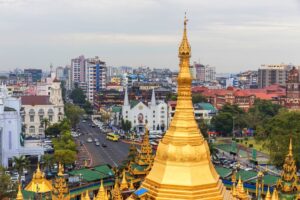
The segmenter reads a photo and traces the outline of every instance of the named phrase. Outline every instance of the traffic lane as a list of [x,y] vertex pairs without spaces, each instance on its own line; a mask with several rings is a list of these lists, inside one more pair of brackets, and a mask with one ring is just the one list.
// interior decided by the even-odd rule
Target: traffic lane
[[[105,164],[107,163],[113,166],[116,166],[120,164],[127,157],[129,149],[129,144],[124,143],[120,142],[114,142],[107,140],[106,139],[105,134],[101,133],[100,132],[99,128],[93,128],[88,125],[88,123],[81,123],[79,128],[83,129],[80,131],[84,133],[90,133],[88,134],[84,134],[83,138],[84,138],[86,141],[89,136],[93,139],[97,138],[100,142],[100,146],[96,146],[94,142],[92,143],[86,143],[87,147],[91,153],[94,159],[95,157],[94,164],[95,165],[99,163],[101,164]],[[108,147],[102,147],[101,143],[105,143]],[[101,158],[98,157],[100,156]]]
[[121,142],[115,142],[107,140],[106,139],[106,135],[102,133],[98,127],[94,128],[91,127],[86,123],[81,125],[85,127],[84,128],[88,131],[89,134],[90,132],[93,138],[97,138],[101,144],[102,143],[109,144],[109,147],[115,152],[121,156],[119,157],[123,157],[126,158],[128,154],[129,148],[129,144]]

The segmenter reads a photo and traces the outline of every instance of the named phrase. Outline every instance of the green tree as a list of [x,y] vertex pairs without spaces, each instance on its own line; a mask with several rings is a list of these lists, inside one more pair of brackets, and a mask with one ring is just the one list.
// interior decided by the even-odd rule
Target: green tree
[[43,129],[46,130],[47,128],[50,124],[50,122],[48,118],[43,118],[40,123],[41,123],[41,127],[45,128]]
[[52,136],[56,137],[60,135],[61,131],[60,129],[60,125],[58,123],[54,123],[56,124],[53,124],[46,129],[45,131],[45,135],[48,136]]
[[12,199],[14,196],[15,198],[16,184],[13,184],[13,181],[12,183],[10,175],[5,173],[5,171],[6,171],[4,167],[0,166],[0,199],[7,199],[5,198]]
[[87,101],[83,104],[82,108],[86,111],[84,112],[89,115],[93,114],[93,108],[92,104],[88,101]]
[[101,118],[104,123],[108,123],[111,117],[109,113],[107,112],[102,112],[101,114]]
[[71,92],[69,96],[72,100],[74,104],[80,105],[84,105],[86,101],[86,96],[81,88],[79,88],[77,84],[76,84],[74,89]]
[[76,152],[71,150],[65,149],[61,149],[63,150],[56,150],[54,154],[55,161],[57,162],[61,162],[63,164],[73,164],[76,159]]
[[201,131],[202,135],[206,138],[208,138],[208,134],[209,126],[207,122],[208,121],[203,120],[199,120],[198,122],[198,126]]
[[66,105],[65,103],[65,113],[67,117],[70,121],[72,127],[76,127],[76,124],[79,123],[80,117],[85,113],[83,109],[82,109],[78,106],[71,104],[67,103]]
[[45,167],[47,170],[51,169],[51,168],[54,163],[54,156],[51,154],[44,154],[41,159],[42,159],[43,162]]
[[300,112],[291,112],[283,110],[281,111],[275,116],[269,120],[262,126],[257,130],[257,135],[263,135],[268,146],[270,151],[271,162],[276,165],[281,167],[284,161],[285,156],[288,152],[289,140],[291,136],[294,140],[293,150],[295,159],[298,167],[300,166],[300,143],[296,142],[300,137]]
[[196,93],[192,95],[192,100],[193,104],[205,102],[207,102],[207,98],[201,94],[200,93]]
[[18,157],[14,156],[12,160],[13,160],[13,167],[16,171],[17,169],[17,171],[19,175],[19,182],[21,179],[21,175],[23,175],[23,171],[26,167],[27,169],[29,165],[29,161],[28,158],[27,158],[23,155],[22,155]]
[[124,121],[123,118],[121,124],[123,130],[127,133],[131,130],[132,126],[131,122],[127,120]]
[[64,103],[66,102],[66,95],[67,91],[65,86],[66,84],[66,82],[65,81],[61,81],[62,96]]
[[212,118],[211,122],[212,126],[215,130],[216,131],[225,135],[228,136],[232,133],[233,127],[233,121],[232,114],[230,113],[224,112],[220,112],[220,113]]

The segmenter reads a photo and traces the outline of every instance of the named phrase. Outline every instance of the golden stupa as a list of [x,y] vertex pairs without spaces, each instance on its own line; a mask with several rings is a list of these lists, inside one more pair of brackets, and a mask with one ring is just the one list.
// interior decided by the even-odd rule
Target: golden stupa
[[186,25],[188,20],[185,17],[184,24],[184,29],[183,38],[179,48],[180,70],[178,77],[178,93],[177,104],[175,114],[170,126],[162,140],[159,144],[154,162],[151,170],[140,187],[130,198],[139,198],[139,193],[146,193],[146,199],[173,199],[171,200],[180,199],[223,200],[229,200],[233,198],[229,190],[227,191],[213,165],[211,161],[209,148],[207,142],[202,135],[195,120],[191,94],[191,84],[192,78],[189,70],[191,53],[191,48],[188,41]]
[[31,191],[37,193],[42,193],[51,192],[52,190],[52,183],[48,180],[46,179],[44,174],[40,169],[39,163],[37,166],[37,169],[35,173],[33,173],[33,177],[31,181],[25,188],[26,191]]

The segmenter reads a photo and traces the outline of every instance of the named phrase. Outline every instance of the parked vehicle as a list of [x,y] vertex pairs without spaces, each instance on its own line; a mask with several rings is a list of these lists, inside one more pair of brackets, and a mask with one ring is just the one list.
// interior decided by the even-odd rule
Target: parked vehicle
[[97,146],[101,145],[100,144],[98,141],[94,144]]
[[92,138],[88,138],[87,141],[88,142],[90,143],[93,142]]

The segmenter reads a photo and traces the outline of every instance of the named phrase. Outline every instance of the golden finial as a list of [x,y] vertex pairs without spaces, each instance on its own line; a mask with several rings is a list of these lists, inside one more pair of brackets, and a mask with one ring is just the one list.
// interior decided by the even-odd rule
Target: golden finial
[[279,200],[278,192],[277,192],[276,188],[274,188],[271,200]]
[[119,182],[117,177],[115,180],[115,184],[113,190],[112,199],[115,200],[123,200],[123,199],[119,186]]
[[134,183],[133,185],[133,180],[130,181],[130,185],[129,189],[131,190],[135,190]]
[[101,178],[101,181],[97,196],[93,199],[96,200],[105,200],[106,198],[106,194],[107,196],[106,191],[104,187],[103,181]]
[[85,194],[84,200],[90,200],[90,198],[88,190],[87,190]]
[[23,196],[22,191],[21,182],[19,182],[18,187],[18,192],[16,198],[16,200],[23,200],[24,199]]
[[265,200],[271,200],[271,193],[270,195],[269,186],[266,194]]
[[185,12],[184,23],[184,31],[183,36],[179,49],[179,57],[182,58],[190,58],[191,55],[190,54],[191,49],[187,38],[187,25],[188,19],[186,18],[186,14]]
[[84,163],[84,167],[88,167],[87,160],[85,158]]
[[292,147],[292,138],[290,138],[289,147],[289,156],[293,156]]
[[59,167],[58,172],[58,174],[56,175],[60,176],[64,176],[64,169],[63,164],[60,163],[62,162],[59,162],[58,167]]
[[127,184],[125,169],[124,169],[122,173],[122,182],[121,180],[120,190],[124,190],[128,189],[128,182]]

